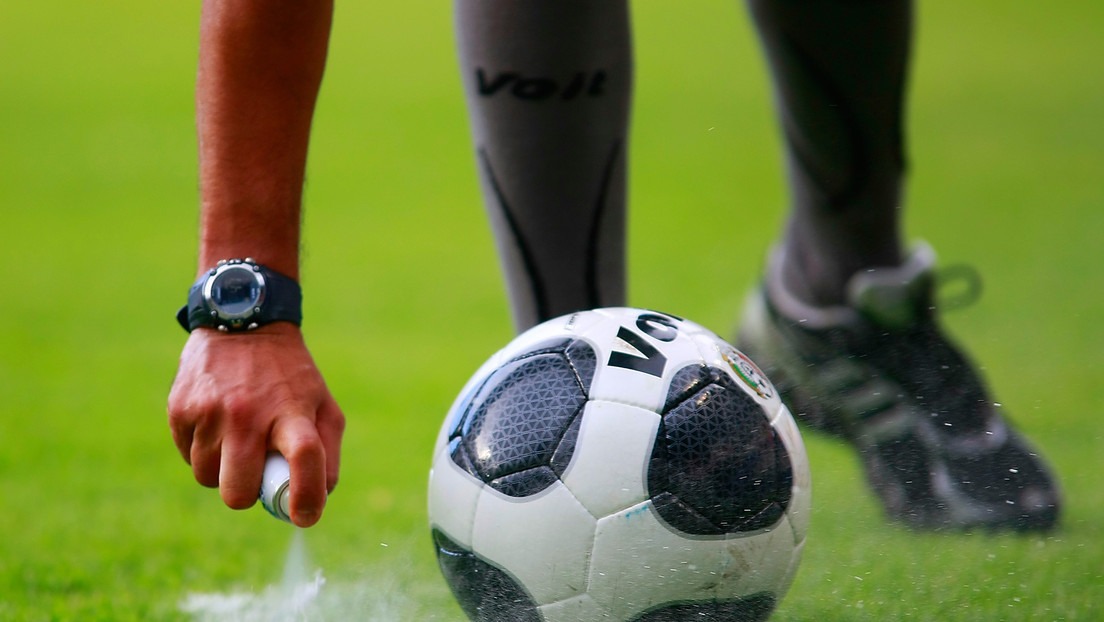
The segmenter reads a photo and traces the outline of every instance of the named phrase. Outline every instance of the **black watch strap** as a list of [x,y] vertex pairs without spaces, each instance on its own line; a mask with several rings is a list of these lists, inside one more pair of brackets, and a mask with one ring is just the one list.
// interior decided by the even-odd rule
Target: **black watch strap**
[[212,313],[212,309],[204,295],[205,284],[212,277],[214,270],[208,272],[201,276],[189,290],[187,304],[178,310],[176,317],[179,324],[188,332],[200,327],[208,327],[231,331],[245,330],[278,321],[286,321],[300,326],[302,321],[302,297],[300,285],[292,278],[246,259],[229,261],[251,265],[265,278],[265,294],[257,312],[246,320],[235,325],[225,322]]

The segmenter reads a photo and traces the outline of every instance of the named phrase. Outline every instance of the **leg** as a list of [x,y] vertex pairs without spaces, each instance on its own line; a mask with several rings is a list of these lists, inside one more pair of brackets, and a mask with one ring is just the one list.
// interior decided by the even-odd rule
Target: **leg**
[[772,256],[763,290],[751,299],[739,337],[740,346],[766,369],[795,415],[811,425],[840,435],[857,449],[868,479],[890,517],[920,529],[969,528],[1043,530],[1053,527],[1059,515],[1059,493],[1049,469],[1035,450],[1003,419],[974,364],[945,336],[934,310],[934,252],[923,246],[905,259],[900,251],[899,210],[903,172],[902,107],[910,32],[910,0],[749,0],[768,57],[785,138],[792,206],[782,243]]
[[896,265],[901,262],[899,220],[904,169],[902,111],[911,33],[911,0],[748,0],[769,61],[779,116],[784,130],[792,206],[781,250],[786,268],[782,278],[793,292],[814,305],[842,303],[845,284],[852,274],[867,267]]
[[626,151],[632,70],[628,6],[625,0],[576,0],[557,2],[514,2],[499,0],[455,0],[461,69],[484,199],[505,276],[516,329],[520,330],[549,318],[577,309],[625,304],[624,255]]

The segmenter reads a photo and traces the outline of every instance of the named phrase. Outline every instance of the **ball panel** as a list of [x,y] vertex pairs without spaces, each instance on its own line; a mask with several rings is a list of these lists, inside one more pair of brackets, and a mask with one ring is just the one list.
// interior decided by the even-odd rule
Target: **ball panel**
[[718,586],[717,595],[718,599],[729,599],[752,593],[767,592],[781,595],[785,593],[795,546],[792,529],[785,515],[774,527],[755,534],[733,534],[725,537],[728,565],[733,578]]
[[[711,535],[759,530],[776,523],[788,505],[792,491],[790,460],[785,446],[770,424],[759,403],[738,387],[730,377],[720,370],[696,367],[676,375],[674,379],[693,378],[694,382],[678,385],[698,388],[696,392],[683,396],[682,402],[669,403],[656,437],[648,474],[648,490],[655,497],[666,491],[694,510],[696,516],[688,516],[681,505],[667,502],[657,506],[657,512],[673,527],[690,534]],[[699,516],[709,521],[714,528],[702,532]],[[701,384],[706,377],[710,384]]]
[[803,540],[794,545],[791,553],[789,566],[784,576],[780,580],[776,588],[776,593],[784,595],[792,584],[795,577],[802,558],[805,541]]
[[790,454],[793,470],[793,493],[787,513],[794,531],[795,541],[802,542],[807,532],[811,515],[812,487],[810,467],[803,441],[796,423],[784,404],[775,419],[774,426]]
[[474,477],[479,478],[479,474],[466,448],[462,443],[459,436],[448,441],[447,447],[449,456],[455,465]]
[[572,495],[566,487],[558,482],[537,495],[519,499],[508,497],[486,486],[480,495],[473,520],[472,547],[483,558],[510,571],[529,591],[538,605],[574,597],[586,591],[586,573],[596,520]]
[[723,535],[724,531],[708,518],[699,513],[696,509],[669,492],[662,492],[658,494],[653,494],[651,498],[656,512],[668,525],[684,534],[707,535]]
[[564,350],[564,354],[577,375],[577,379],[585,396],[589,394],[597,365],[597,355],[594,350],[588,343],[582,340],[572,340]]
[[505,351],[515,354],[524,351],[530,344],[549,339],[575,338],[579,336],[588,334],[594,326],[609,321],[603,314],[592,311],[581,311],[554,318],[526,330],[507,345]]
[[[450,408],[437,438],[436,446],[440,446],[458,437],[465,417],[469,410],[471,402],[486,381],[506,359],[501,359],[500,355],[495,355],[467,382],[459,395]],[[494,366],[489,365],[493,360]]]
[[578,435],[580,430],[583,419],[582,415],[574,418],[561,439],[550,461],[550,466],[557,476],[562,477],[570,464],[574,454],[578,439]]
[[[681,331],[682,321],[660,314],[633,309],[602,310],[608,321],[594,327],[586,336],[595,347],[598,355],[598,367],[590,395],[592,399],[630,404],[657,412],[661,409],[669,379],[675,368],[683,366],[670,363],[687,359],[698,360],[700,356],[692,339]],[[647,317],[663,318],[664,324],[640,320]]]
[[438,453],[430,474],[428,489],[428,513],[433,527],[444,532],[461,545],[467,547],[471,547],[471,536],[472,522],[476,512],[476,506],[484,484],[457,466],[450,458],[443,447]]
[[558,481],[557,474],[548,466],[540,466],[508,474],[498,478],[488,483],[494,489],[506,495],[513,497],[524,497],[537,494]]
[[644,485],[644,470],[660,418],[656,413],[630,405],[590,400],[584,410],[578,442],[573,461],[563,475],[563,483],[593,515],[599,517],[614,513],[643,501],[647,495]]
[[632,620],[634,622],[760,622],[768,619],[776,606],[776,597],[769,593],[760,593],[728,601],[712,601],[665,604]]
[[515,620],[521,622],[541,622],[541,618],[536,609],[536,604],[522,586],[505,571],[484,561],[437,530],[433,530],[432,534],[439,566],[461,608],[470,620],[477,622],[499,622],[503,620]]
[[[466,459],[457,459],[457,464],[466,468],[469,462],[474,474],[492,485],[505,476],[547,465],[565,431],[581,410],[586,398],[576,372],[561,351],[542,349],[536,353],[512,360],[495,371],[473,397],[460,429],[461,440],[457,450],[466,453]],[[538,490],[531,487],[520,487],[528,495]]]
[[590,572],[590,593],[613,619],[627,619],[669,603],[734,601],[751,594],[784,594],[794,572],[792,531],[784,518],[772,529],[749,535],[687,538],[670,530],[653,512],[649,501],[622,513],[599,520]]
[[543,618],[544,622],[579,622],[609,620],[605,613],[600,609],[589,594],[583,594],[576,597],[539,606],[538,610]]
[[664,402],[663,411],[667,411],[685,401],[708,385],[716,381],[718,376],[718,370],[702,363],[687,365],[678,370],[672,375]]
[[695,599],[710,600],[717,598],[717,587],[729,578],[726,572],[729,557],[724,539],[688,538],[672,531],[658,519],[649,500],[638,505],[598,520],[589,578],[590,584],[589,592],[611,619],[626,620],[663,603],[686,600],[689,594]]

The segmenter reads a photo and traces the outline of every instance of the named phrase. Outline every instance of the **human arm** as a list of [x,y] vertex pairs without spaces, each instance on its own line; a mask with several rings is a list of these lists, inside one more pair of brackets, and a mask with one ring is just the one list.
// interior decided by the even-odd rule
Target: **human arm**
[[[221,259],[248,257],[298,281],[301,200],[311,122],[324,68],[333,8],[332,0],[204,0],[202,11],[196,97],[201,203],[198,273],[204,272]],[[277,450],[289,460],[292,475],[291,512],[295,524],[308,527],[319,519],[329,490],[336,484],[344,419],[306,347],[298,326],[278,321],[246,333],[225,334],[206,328],[194,329],[185,345],[168,403],[169,421],[175,443],[200,484],[217,488],[229,507],[246,508],[256,502],[266,451]]]

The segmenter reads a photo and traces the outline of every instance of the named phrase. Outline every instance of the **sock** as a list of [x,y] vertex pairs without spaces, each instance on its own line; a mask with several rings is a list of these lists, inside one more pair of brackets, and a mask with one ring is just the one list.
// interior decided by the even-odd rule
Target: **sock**
[[626,145],[632,83],[631,35],[627,0],[456,0],[454,4],[461,70],[483,196],[505,278],[515,327],[520,331],[539,322],[575,310],[625,304],[625,241]]
[[899,226],[905,164],[902,121],[912,17],[911,0],[748,0],[769,65],[778,116],[784,133],[791,206],[781,246],[784,284],[794,295],[811,304],[828,305],[844,302],[847,280],[855,273],[869,267],[900,265],[902,259]]

